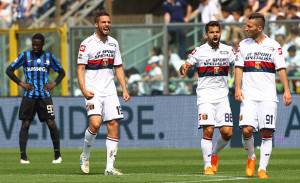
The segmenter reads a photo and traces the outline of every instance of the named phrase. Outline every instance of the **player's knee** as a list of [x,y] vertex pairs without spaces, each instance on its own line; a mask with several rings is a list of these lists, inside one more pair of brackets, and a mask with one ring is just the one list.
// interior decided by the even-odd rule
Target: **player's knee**
[[115,120],[113,120],[107,123],[107,127],[110,129],[118,129],[119,127],[119,125],[117,121]]
[[28,130],[30,126],[30,121],[29,121],[25,120],[27,121],[22,121],[21,129],[26,130]]
[[253,131],[252,127],[243,127],[242,131],[243,133],[244,138],[248,138],[252,136]]
[[224,132],[221,134],[223,139],[227,141],[231,139],[232,135],[232,131],[228,130],[229,131]]
[[260,131],[262,139],[263,138],[272,138],[273,134],[273,130],[267,129],[261,129]]

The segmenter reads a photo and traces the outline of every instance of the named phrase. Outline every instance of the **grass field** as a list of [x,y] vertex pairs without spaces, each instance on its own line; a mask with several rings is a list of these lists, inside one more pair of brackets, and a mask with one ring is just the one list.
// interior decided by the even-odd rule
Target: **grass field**
[[295,183],[300,182],[300,149],[274,149],[268,171],[270,178],[269,180],[260,180],[256,178],[245,178],[244,171],[246,154],[242,148],[225,149],[220,155],[220,161],[219,172],[213,176],[206,176],[202,175],[202,171],[203,165],[200,150],[196,149],[120,149],[117,158],[117,167],[122,170],[125,175],[116,177],[103,176],[106,158],[105,150],[101,149],[93,149],[90,161],[90,175],[83,175],[79,169],[79,159],[80,149],[63,149],[63,163],[59,165],[51,165],[52,153],[51,149],[38,149],[30,148],[28,154],[32,164],[24,165],[19,164],[19,160],[18,149],[0,149],[0,156],[1,160],[0,167],[0,183],[32,183],[37,182],[46,183],[50,182],[55,183],[70,183],[68,182],[81,183],[123,182],[130,183],[159,182],[172,183],[186,183],[209,182],[262,182]]

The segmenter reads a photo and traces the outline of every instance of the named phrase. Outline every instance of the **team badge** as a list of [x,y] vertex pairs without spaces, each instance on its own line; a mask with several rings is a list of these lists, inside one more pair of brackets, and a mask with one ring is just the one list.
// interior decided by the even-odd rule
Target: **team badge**
[[87,111],[93,110],[94,108],[94,104],[90,103],[87,103],[86,108]]
[[219,74],[220,70],[220,67],[214,67],[214,74]]
[[106,66],[104,67],[108,66],[108,64],[109,60],[106,58],[104,58],[103,61],[103,66]]
[[208,115],[206,114],[199,114],[199,120],[207,120],[208,119]]
[[38,57],[37,62],[38,65],[39,63],[40,65],[41,61]]
[[240,115],[239,117],[239,121],[242,121],[243,119],[243,115]]
[[257,69],[261,69],[261,67],[260,62],[255,62],[255,68]]

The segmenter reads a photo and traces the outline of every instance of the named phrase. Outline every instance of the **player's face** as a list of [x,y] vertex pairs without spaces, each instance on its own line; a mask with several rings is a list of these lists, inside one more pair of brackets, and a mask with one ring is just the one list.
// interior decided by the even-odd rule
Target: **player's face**
[[244,31],[246,36],[253,39],[256,39],[261,32],[262,30],[261,26],[259,25],[255,19],[250,19],[249,21],[248,19],[244,26]]
[[98,22],[96,24],[97,29],[100,34],[104,36],[107,36],[109,34],[111,27],[111,21],[109,16],[101,16],[98,18]]
[[220,40],[221,35],[220,28],[217,26],[209,26],[208,28],[208,32],[206,34],[207,40],[209,45],[213,47],[214,48],[218,48]]
[[38,53],[42,52],[43,46],[43,41],[39,39],[33,39],[32,42],[32,48],[33,52]]

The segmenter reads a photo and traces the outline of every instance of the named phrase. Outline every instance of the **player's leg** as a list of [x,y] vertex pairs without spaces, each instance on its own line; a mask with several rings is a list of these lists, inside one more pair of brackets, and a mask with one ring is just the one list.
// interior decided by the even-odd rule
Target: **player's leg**
[[246,176],[254,176],[256,158],[254,148],[254,142],[253,131],[257,129],[258,125],[257,109],[257,105],[256,102],[252,101],[246,101],[244,100],[241,104],[240,120],[239,125],[242,129],[242,139],[244,146],[245,150],[247,151],[248,157],[246,167]]
[[258,177],[261,178],[268,178],[268,176],[266,173],[266,171],[272,151],[272,140],[274,129],[275,131],[277,105],[276,102],[261,102],[260,106],[258,107],[260,108],[259,123],[260,132],[262,139],[260,150],[260,159],[258,171]]
[[118,119],[123,119],[123,115],[119,101],[118,97],[116,96],[106,96],[104,100],[104,115],[103,119],[107,124],[107,136],[106,140],[107,156],[107,160],[105,172],[104,171],[105,175],[123,175],[120,171],[115,168],[115,163],[118,149],[119,137],[119,128]]
[[49,98],[39,99],[36,100],[36,110],[38,114],[39,120],[42,122],[46,122],[47,125],[49,130],[53,146],[54,158],[55,159],[51,162],[53,163],[56,164],[63,162],[62,161],[60,150],[60,142],[59,131],[55,123],[55,117],[53,104],[52,99],[50,96]]
[[35,109],[35,100],[33,99],[29,99],[25,97],[23,97],[21,103],[19,111],[19,118],[22,122],[19,134],[19,138],[20,156],[20,163],[23,164],[29,164],[30,162],[28,159],[26,151],[28,139],[28,133],[30,126],[30,124],[33,119],[36,112]]
[[26,120],[22,120],[21,128],[19,134],[19,141],[20,153],[20,157],[21,161],[20,159],[21,164],[28,164],[30,163],[27,156],[26,150],[28,139],[28,133],[30,125],[30,121]]
[[204,163],[204,174],[207,175],[213,175],[214,173],[212,169],[211,163],[212,147],[212,141],[215,123],[215,106],[212,104],[208,103],[198,104],[198,122],[199,128],[203,128],[203,135],[201,141],[201,146]]
[[212,175],[214,174],[214,170],[213,172],[211,162],[212,148],[212,141],[214,129],[214,126],[210,126],[206,125],[202,127],[203,129],[203,136],[201,140],[201,146],[204,163],[204,174],[207,175]]
[[232,125],[233,127],[232,115],[230,107],[229,102],[227,99],[226,101],[218,103],[216,107],[217,107],[216,118],[216,123],[215,127],[218,127],[221,135],[218,138],[216,143],[213,148],[212,153],[211,160],[212,168],[214,172],[217,172],[218,166],[218,154],[229,142],[231,138],[232,134]]
[[89,122],[88,128],[86,129],[85,133],[83,146],[83,150],[80,156],[80,163],[81,171],[84,173],[89,173],[89,161],[91,149],[92,145],[93,145],[99,129],[101,125],[102,121],[102,116],[103,102],[100,96],[95,96],[91,99],[86,101],[86,106]]

